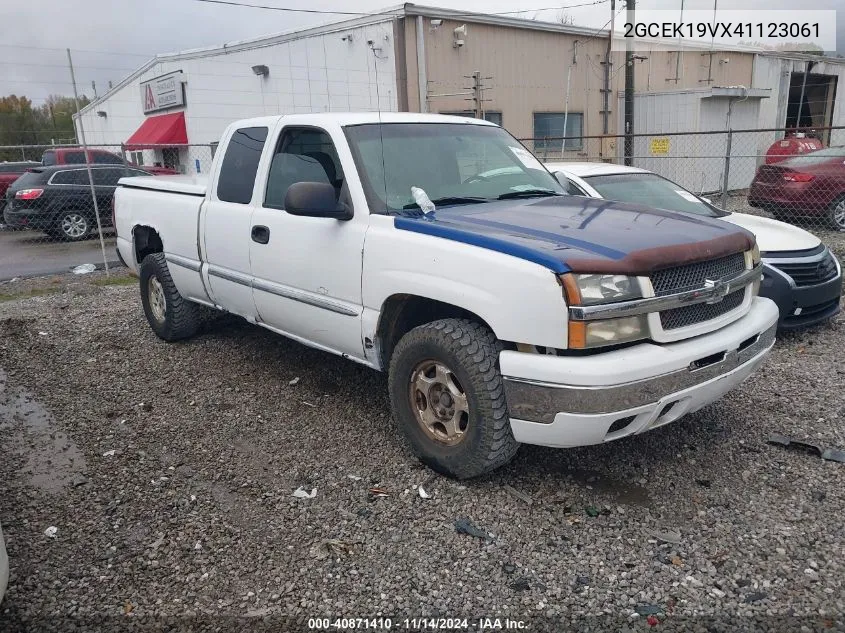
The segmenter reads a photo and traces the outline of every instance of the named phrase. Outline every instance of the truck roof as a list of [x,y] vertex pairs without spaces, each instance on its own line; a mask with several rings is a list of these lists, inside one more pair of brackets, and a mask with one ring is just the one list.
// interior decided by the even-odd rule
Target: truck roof
[[311,121],[316,125],[330,122],[341,126],[380,123],[459,123],[479,125],[496,125],[485,120],[468,117],[448,115],[421,113],[373,112],[329,112],[325,113],[317,113],[269,116],[246,119],[237,121],[238,127],[247,126],[268,126],[286,118],[296,118],[297,122]]

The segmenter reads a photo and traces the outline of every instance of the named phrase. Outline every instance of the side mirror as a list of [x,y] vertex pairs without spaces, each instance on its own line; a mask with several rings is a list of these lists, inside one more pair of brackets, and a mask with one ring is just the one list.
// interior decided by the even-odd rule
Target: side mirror
[[553,175],[562,187],[567,194],[571,193],[570,188],[570,182],[566,176],[561,172],[553,172]]
[[338,201],[336,190],[331,184],[314,182],[299,182],[291,185],[285,194],[284,208],[287,213],[299,216],[332,218],[340,220],[350,220],[353,216],[352,210],[346,205]]

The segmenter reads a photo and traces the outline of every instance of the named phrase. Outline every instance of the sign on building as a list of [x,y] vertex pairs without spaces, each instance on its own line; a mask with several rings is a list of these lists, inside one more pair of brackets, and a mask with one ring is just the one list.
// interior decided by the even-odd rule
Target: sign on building
[[176,71],[141,83],[140,87],[144,114],[174,107],[183,106],[185,102],[183,89],[184,75],[181,71]]
[[650,142],[650,153],[653,155],[667,155],[670,150],[670,141],[669,137],[658,137],[656,138],[652,138]]

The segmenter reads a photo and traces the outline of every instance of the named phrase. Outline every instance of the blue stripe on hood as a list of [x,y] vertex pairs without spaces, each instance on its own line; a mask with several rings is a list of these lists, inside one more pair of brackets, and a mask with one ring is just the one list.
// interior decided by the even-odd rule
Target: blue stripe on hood
[[[394,226],[399,229],[443,238],[476,246],[509,255],[541,265],[558,274],[569,272],[570,268],[562,262],[559,256],[492,236],[459,229],[452,226],[437,223],[424,217],[416,218],[403,217],[397,216],[394,220]],[[477,219],[476,222],[483,223]]]

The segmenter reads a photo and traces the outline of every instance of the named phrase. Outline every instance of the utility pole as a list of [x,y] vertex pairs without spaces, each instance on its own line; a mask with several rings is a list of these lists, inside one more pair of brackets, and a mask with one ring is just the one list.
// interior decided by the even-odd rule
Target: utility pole
[[[634,116],[634,66],[633,43],[631,38],[626,38],[625,70],[624,113],[624,165],[632,166],[633,150]],[[635,16],[636,0],[626,0],[627,16],[627,23],[635,24]]]
[[472,91],[473,89],[474,112],[475,118],[482,119],[483,117],[483,101],[482,84],[480,71],[474,71],[472,75],[473,82]]
[[577,63],[577,48],[580,41],[576,39],[573,43],[573,56],[567,74],[567,83],[565,100],[564,119],[562,149],[562,157],[564,156],[566,148],[565,149],[568,124],[568,116],[570,97],[572,67]]
[[610,26],[604,63],[604,74],[603,101],[603,133],[608,135],[609,131],[610,99],[611,56],[612,43],[615,25],[616,0],[611,0],[611,11]]
[[80,111],[80,106],[70,48],[67,48],[67,54],[70,72],[73,88],[76,112],[78,118],[79,134],[85,158],[87,171],[89,180],[90,192],[92,197],[101,249],[104,265],[107,276],[110,276],[108,261],[107,259],[96,193],[94,186],[90,160],[84,130],[83,120]]

